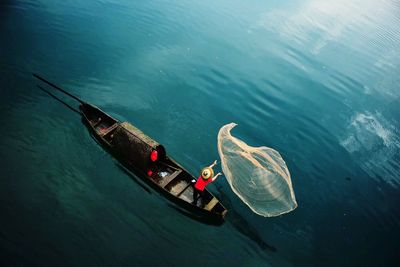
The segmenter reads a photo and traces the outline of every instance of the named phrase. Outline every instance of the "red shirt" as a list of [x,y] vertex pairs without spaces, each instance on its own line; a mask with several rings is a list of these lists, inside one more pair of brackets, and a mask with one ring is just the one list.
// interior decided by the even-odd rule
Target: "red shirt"
[[210,178],[206,180],[205,180],[200,176],[199,175],[197,182],[196,182],[194,187],[199,190],[202,191],[205,189],[206,185],[212,182],[212,178]]

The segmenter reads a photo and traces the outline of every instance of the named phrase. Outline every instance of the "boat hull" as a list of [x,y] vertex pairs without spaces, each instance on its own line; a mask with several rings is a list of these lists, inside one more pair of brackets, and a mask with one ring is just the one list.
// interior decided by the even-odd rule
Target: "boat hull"
[[[207,211],[207,203],[209,204],[216,199],[209,191],[205,190],[205,195],[208,202],[198,205],[193,205],[192,200],[193,184],[190,183],[195,177],[191,175],[175,161],[166,155],[164,147],[143,133],[135,127],[125,122],[121,123],[94,106],[88,104],[79,106],[82,113],[82,120],[92,135],[99,143],[104,148],[128,170],[143,181],[152,188],[177,205],[173,207],[183,214],[189,217],[208,224],[219,225],[223,223],[227,211],[219,201],[211,208]],[[179,177],[168,181],[166,176],[165,181],[158,182],[153,175],[149,175],[149,170],[156,169],[155,163],[151,162],[144,154],[149,154],[153,150],[157,151],[163,162],[168,162],[168,167],[172,169],[170,177],[175,174]],[[99,123],[93,123],[93,118],[89,113],[92,111],[96,111],[106,118],[104,134],[98,127]],[[168,185],[173,184],[174,180],[185,184],[180,193],[173,193],[174,188]],[[134,136],[130,138],[126,138],[124,134],[120,133],[127,129],[134,132]],[[182,176],[185,178],[177,179]]]

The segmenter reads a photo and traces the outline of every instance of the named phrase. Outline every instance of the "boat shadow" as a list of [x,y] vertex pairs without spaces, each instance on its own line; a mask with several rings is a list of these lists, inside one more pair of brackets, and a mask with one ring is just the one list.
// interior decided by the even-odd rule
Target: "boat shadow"
[[[277,248],[265,242],[260,236],[255,228],[241,215],[234,209],[232,204],[228,196],[224,194],[221,186],[217,186],[219,198],[223,204],[230,208],[226,220],[230,222],[240,233],[254,242],[263,250],[267,250],[271,252],[276,252]],[[181,214],[191,219],[207,225],[220,226],[224,223],[224,220],[218,221],[210,220],[210,217],[205,217],[199,216],[195,214],[182,209],[174,203],[167,204]],[[152,191],[145,185],[148,185],[143,183],[133,174],[136,173],[128,169],[123,165],[119,162],[115,162],[116,166],[120,169],[130,177],[131,177],[133,181],[146,191],[147,193],[152,194]],[[93,139],[101,146],[101,144],[93,134],[90,134]],[[85,126],[86,124],[82,118],[82,122]]]
[[226,220],[240,233],[254,242],[264,251],[277,252],[277,248],[269,244],[262,239],[256,229],[241,215],[234,209],[232,203],[228,197],[221,191],[222,187],[218,185],[218,193],[219,197],[223,203],[227,206],[229,211]]
[[219,221],[211,220],[209,219],[211,218],[205,217],[197,216],[194,214],[180,208],[180,207],[170,203],[168,203],[168,206],[174,209],[184,216],[201,223],[212,226],[217,226],[217,227],[221,226],[224,222],[223,220],[217,220]]

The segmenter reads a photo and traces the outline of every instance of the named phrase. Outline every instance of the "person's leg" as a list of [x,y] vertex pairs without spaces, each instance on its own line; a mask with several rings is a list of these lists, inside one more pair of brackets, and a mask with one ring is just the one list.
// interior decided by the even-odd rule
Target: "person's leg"
[[[202,207],[204,203],[203,196],[204,198],[204,191],[199,191],[200,205],[200,207]],[[197,201],[196,199],[196,203],[197,205]]]
[[193,188],[193,200],[192,204],[193,204],[197,205],[197,203],[199,192],[196,188]]

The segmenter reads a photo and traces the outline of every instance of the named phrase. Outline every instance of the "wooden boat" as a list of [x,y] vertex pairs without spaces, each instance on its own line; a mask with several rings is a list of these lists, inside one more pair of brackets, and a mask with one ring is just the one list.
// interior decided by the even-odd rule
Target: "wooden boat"
[[[97,107],[83,101],[34,73],[33,76],[80,102],[79,111],[75,110],[76,112],[80,113],[84,122],[92,134],[104,148],[108,150],[125,168],[141,178],[148,184],[157,190],[170,200],[185,210],[187,215],[207,223],[216,224],[222,223],[227,212],[226,208],[222,204],[215,196],[205,189],[204,193],[196,203],[193,203],[194,177],[174,160],[167,155],[164,147],[148,136],[131,124],[127,122],[120,122]],[[39,86],[39,88],[69,107],[73,108],[60,99],[43,88]]]

